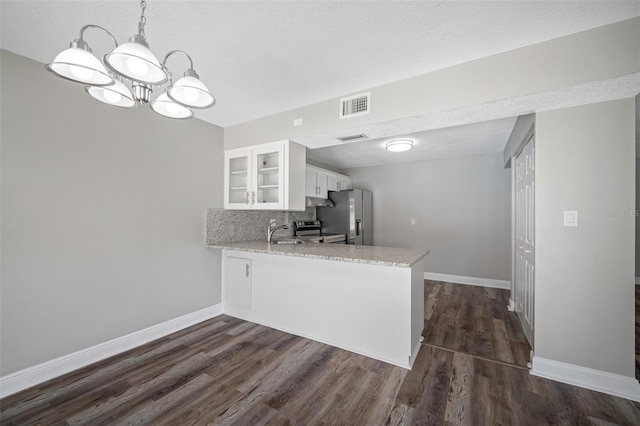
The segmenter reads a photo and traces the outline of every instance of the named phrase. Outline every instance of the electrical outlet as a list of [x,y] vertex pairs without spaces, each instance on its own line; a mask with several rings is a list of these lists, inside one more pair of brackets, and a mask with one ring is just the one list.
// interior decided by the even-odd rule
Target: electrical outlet
[[416,222],[414,218],[411,218],[410,223],[411,225],[415,225]]
[[303,120],[302,118],[298,118],[293,120],[293,127],[300,126],[303,124]]
[[270,223],[269,221],[270,226],[275,226],[277,221],[275,220],[277,219],[272,219],[274,218],[270,219]]

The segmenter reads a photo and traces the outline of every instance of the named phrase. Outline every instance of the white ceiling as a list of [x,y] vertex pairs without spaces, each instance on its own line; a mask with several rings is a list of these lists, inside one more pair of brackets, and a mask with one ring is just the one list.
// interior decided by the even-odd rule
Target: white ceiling
[[441,158],[499,152],[503,151],[516,121],[516,117],[502,119],[401,135],[403,139],[410,139],[414,141],[414,148],[408,151],[397,153],[387,151],[384,147],[386,142],[396,139],[395,137],[380,138],[307,150],[307,156],[317,161],[342,169]]
[[[379,1],[375,2],[345,1],[232,2],[224,1],[162,1],[148,0],[146,37],[158,57],[173,49],[186,50],[193,57],[195,68],[219,101],[212,109],[196,112],[197,117],[221,126],[228,126],[454,65],[626,19],[640,15],[640,1]],[[122,42],[136,31],[139,12],[138,1],[1,1],[1,22],[1,47],[47,64],[76,37],[81,26],[90,23],[106,27]],[[100,57],[112,49],[106,36],[90,30],[85,38]],[[181,74],[187,65],[181,57],[171,58],[168,65],[175,74]]]

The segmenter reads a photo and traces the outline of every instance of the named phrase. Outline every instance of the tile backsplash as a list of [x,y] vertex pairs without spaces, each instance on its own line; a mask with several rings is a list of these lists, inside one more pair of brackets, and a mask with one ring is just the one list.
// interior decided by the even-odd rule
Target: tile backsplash
[[303,212],[263,211],[254,211],[226,210],[218,208],[207,209],[206,222],[206,244],[233,242],[236,241],[247,241],[262,240],[266,241],[267,237],[267,229],[271,219],[276,219],[278,225],[286,223],[290,226],[288,230],[278,230],[275,234],[279,236],[288,235],[293,235],[293,221],[298,220],[315,220],[315,208],[308,208]]

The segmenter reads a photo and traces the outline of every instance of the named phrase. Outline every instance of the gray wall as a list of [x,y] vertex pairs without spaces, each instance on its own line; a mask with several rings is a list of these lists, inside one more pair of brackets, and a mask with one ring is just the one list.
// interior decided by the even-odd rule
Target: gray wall
[[[374,245],[416,248],[425,248],[431,250],[425,261],[425,271],[429,272],[491,279],[510,280],[511,269],[510,264],[510,229],[511,213],[510,170],[503,168],[503,156],[501,152],[493,154],[424,161],[400,164],[349,169],[345,172],[351,176],[355,187],[371,190],[373,194]],[[415,219],[415,226],[410,224],[411,217]]]
[[[535,356],[632,377],[634,373],[634,261],[635,218],[632,214],[635,208],[635,135],[634,98],[538,113],[536,117],[536,220]],[[579,210],[578,227],[563,227],[563,210]]]
[[[298,137],[343,129],[353,128],[395,119],[453,109],[586,83],[640,72],[638,57],[640,49],[640,17],[473,61],[382,86],[371,88],[371,110],[369,114],[344,120],[339,119],[339,97],[248,122],[225,128],[225,148],[229,149],[284,139],[294,139]],[[292,127],[295,118],[304,118],[303,126]],[[363,92],[369,88],[362,88],[352,93]]]
[[0,331],[2,364],[0,374],[4,375],[195,311],[220,302],[220,254],[204,248],[204,226],[206,207],[222,207],[223,129],[198,120],[175,121],[158,116],[147,107],[125,110],[98,103],[85,93],[82,86],[62,80],[45,71],[42,64],[2,50],[1,57],[1,281]]

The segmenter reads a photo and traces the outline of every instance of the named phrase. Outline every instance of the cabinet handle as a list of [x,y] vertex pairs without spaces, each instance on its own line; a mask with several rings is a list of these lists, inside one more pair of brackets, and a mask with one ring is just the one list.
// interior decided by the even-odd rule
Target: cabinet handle
[[256,202],[256,196],[255,191],[252,191],[252,204],[255,204]]
[[250,203],[250,198],[249,191],[246,191],[246,204],[249,205]]
[[249,264],[244,265],[246,266],[246,270],[245,271],[246,277],[249,277],[250,272],[250,268]]
[[341,182],[337,182],[337,190],[340,191],[341,187]]

